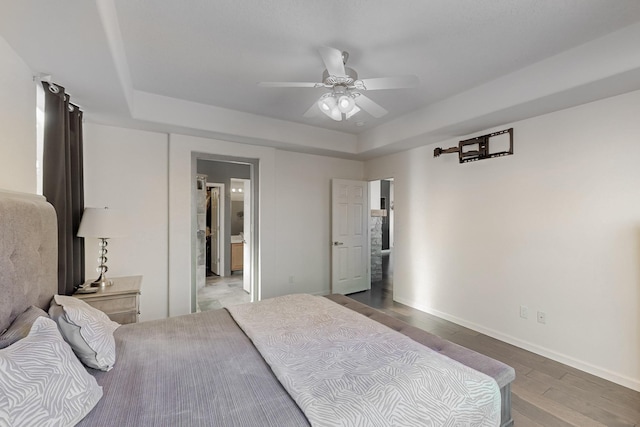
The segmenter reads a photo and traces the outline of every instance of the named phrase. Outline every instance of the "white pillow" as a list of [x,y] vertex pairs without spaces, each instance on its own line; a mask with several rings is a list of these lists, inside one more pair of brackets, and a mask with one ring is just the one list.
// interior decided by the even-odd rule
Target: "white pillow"
[[24,311],[24,312],[17,316],[7,330],[0,335],[0,349],[3,349],[24,338],[28,335],[33,323],[37,317],[48,317],[47,313],[35,306],[31,306]]
[[102,396],[102,389],[77,359],[66,342],[62,338],[54,321],[44,317],[38,317],[34,322],[28,336],[0,351],[0,426],[71,426],[79,422],[96,404]]
[[68,296],[54,295],[49,312],[50,317],[55,320],[64,338],[70,345],[80,360],[87,366],[108,372],[114,366],[116,357],[115,341],[112,333],[121,325],[110,320],[106,314],[79,299]]

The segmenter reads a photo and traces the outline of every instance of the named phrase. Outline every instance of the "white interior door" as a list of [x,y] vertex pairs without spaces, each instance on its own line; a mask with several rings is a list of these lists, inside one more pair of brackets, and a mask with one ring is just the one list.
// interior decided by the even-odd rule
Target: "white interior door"
[[[206,175],[196,175],[196,201],[197,205],[196,240],[196,257],[195,262],[196,290],[203,288],[206,284],[206,220],[207,210]],[[194,297],[193,303],[196,302]]]
[[370,259],[368,239],[368,183],[363,181],[332,179],[332,293],[346,294],[370,289],[368,271]]
[[215,275],[220,275],[220,247],[219,243],[220,227],[219,207],[220,205],[220,189],[217,187],[212,187],[210,191],[211,197],[211,228],[210,232],[211,240],[210,238],[211,252],[211,270]]
[[244,202],[243,247],[243,288],[245,292],[251,293],[251,287],[253,271],[251,261],[251,243],[252,239],[251,220],[251,184],[250,180],[244,180]]

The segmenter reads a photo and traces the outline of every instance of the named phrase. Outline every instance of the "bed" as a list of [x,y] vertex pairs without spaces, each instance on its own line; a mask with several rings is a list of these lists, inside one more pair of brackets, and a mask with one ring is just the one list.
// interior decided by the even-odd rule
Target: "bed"
[[[514,370],[507,365],[444,340],[341,295],[322,297],[307,295],[288,295],[238,307],[114,327],[115,361],[107,370],[92,369],[71,360],[75,367],[83,366],[82,380],[93,385],[93,394],[78,405],[91,406],[65,424],[84,426],[263,426],[440,425],[511,426],[510,384],[515,377]],[[57,276],[55,213],[50,205],[37,196],[0,192],[0,332],[10,327],[35,305],[52,315]],[[11,424],[11,407],[35,399],[34,395],[19,395],[16,387],[0,380],[0,425]],[[0,351],[0,371],[8,369],[5,354],[18,348],[29,338],[25,338]],[[34,322],[29,336],[44,331],[51,321],[40,317]],[[73,399],[82,394],[75,386]],[[27,416],[35,417],[38,410],[32,411]]]

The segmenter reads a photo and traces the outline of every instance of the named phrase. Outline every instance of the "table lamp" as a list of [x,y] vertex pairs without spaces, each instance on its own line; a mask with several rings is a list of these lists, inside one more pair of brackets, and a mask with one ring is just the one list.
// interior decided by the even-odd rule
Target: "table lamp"
[[80,237],[91,237],[99,239],[99,255],[98,262],[101,264],[95,269],[99,274],[98,279],[91,283],[91,287],[103,287],[112,285],[112,281],[107,279],[106,274],[108,270],[107,264],[107,239],[115,237],[124,237],[125,224],[124,219],[120,211],[106,208],[85,208],[77,235]]

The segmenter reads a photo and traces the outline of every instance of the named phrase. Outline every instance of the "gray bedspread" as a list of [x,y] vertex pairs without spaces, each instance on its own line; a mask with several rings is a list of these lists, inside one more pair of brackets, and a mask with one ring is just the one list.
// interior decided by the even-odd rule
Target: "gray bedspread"
[[121,326],[115,333],[117,352],[115,368],[108,372],[89,370],[103,388],[104,396],[98,404],[78,425],[83,426],[168,426],[242,426],[309,426],[307,419],[280,384],[253,345],[224,309],[167,319]]
[[498,386],[493,379],[434,351],[385,326],[321,297],[306,295],[288,295],[228,308],[235,320],[251,339],[282,384],[302,409],[313,426],[482,426],[487,427],[500,425],[500,394]]

